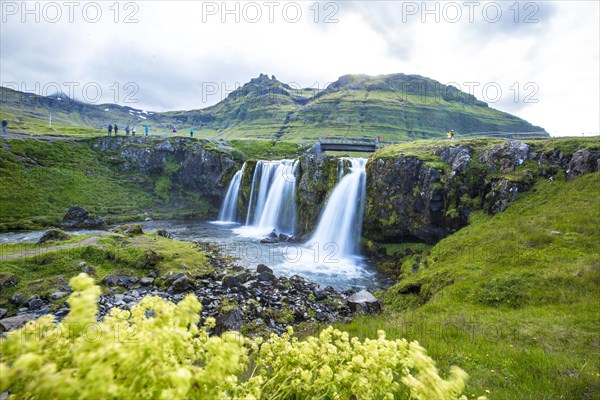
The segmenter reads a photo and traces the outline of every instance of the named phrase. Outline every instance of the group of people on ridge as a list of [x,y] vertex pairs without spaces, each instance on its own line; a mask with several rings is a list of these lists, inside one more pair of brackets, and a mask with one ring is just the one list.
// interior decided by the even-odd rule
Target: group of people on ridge
[[[118,136],[118,131],[119,129],[117,124],[116,123],[113,125],[109,124],[107,129],[108,131],[108,136],[112,136],[111,135],[114,129],[114,132],[115,136]],[[131,133],[132,136],[135,136],[136,130],[136,126],[130,127],[128,124],[125,129],[126,136],[127,136]],[[149,130],[149,125],[145,125],[145,136],[148,136]]]
[[[118,131],[119,129],[117,123],[113,124],[109,124],[107,129],[108,131],[108,136],[111,136],[114,130],[115,136],[118,136]],[[135,126],[131,127],[128,124],[125,129],[126,136],[128,136],[131,131],[132,136],[135,136],[136,130]],[[145,136],[148,136],[150,127],[147,123],[144,128],[145,132]],[[190,132],[190,137],[194,137],[195,128],[190,126],[189,134]],[[177,135],[177,128],[173,124],[172,129],[173,135]],[[5,125],[3,120],[3,131],[5,131]]]

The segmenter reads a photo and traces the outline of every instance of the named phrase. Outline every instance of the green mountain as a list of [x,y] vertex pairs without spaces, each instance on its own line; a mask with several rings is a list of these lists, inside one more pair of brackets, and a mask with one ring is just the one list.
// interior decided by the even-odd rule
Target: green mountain
[[7,115],[13,125],[25,129],[29,125],[48,126],[48,114],[52,113],[54,121],[66,127],[104,129],[110,123],[141,125],[149,123],[155,133],[167,133],[173,125],[182,128],[194,126],[200,137],[233,139],[252,138],[295,141],[312,140],[320,136],[341,136],[356,137],[381,135],[383,139],[391,141],[443,137],[449,129],[454,129],[459,135],[477,132],[535,132],[547,136],[543,129],[513,115],[494,109],[467,93],[422,76],[399,74],[374,76],[360,75],[344,75],[323,90],[295,88],[262,74],[233,92],[218,104],[199,110],[152,113],[112,104],[94,105],[37,96],[1,88],[2,102],[0,113]]

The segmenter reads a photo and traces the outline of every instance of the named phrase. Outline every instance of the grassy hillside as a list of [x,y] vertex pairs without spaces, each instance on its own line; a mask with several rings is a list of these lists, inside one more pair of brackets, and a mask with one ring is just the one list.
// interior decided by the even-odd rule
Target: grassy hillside
[[343,327],[354,335],[373,337],[378,329],[385,329],[390,336],[414,338],[423,343],[443,369],[452,364],[461,365],[471,376],[469,393],[488,392],[491,399],[596,399],[600,397],[600,309],[600,198],[600,173],[595,173],[570,181],[539,181],[530,192],[524,194],[504,212],[493,216],[473,213],[471,224],[427,250],[424,256],[407,258],[400,268],[400,282],[385,292],[386,314],[375,317],[365,317]]
[[[3,101],[0,107],[0,117],[8,119],[11,129],[29,132],[58,132],[83,135],[102,133],[109,124],[117,123],[123,132],[124,125],[136,125],[140,135],[146,122],[151,126],[151,134],[170,135],[172,126],[179,128],[178,135],[189,136],[189,127],[196,127],[195,136],[201,138],[241,139],[248,138],[302,142],[313,141],[320,136],[374,137],[381,135],[384,140],[397,141],[444,137],[448,130],[453,129],[459,134],[478,132],[543,132],[542,128],[534,126],[519,118],[492,108],[473,96],[425,77],[400,74],[373,76],[361,75],[346,75],[322,90],[294,88],[262,74],[233,92],[218,104],[199,110],[152,113],[116,105],[94,105],[21,93],[5,88],[0,88]],[[53,116],[52,128],[48,127],[49,113]]]
[[188,193],[184,197],[196,205],[192,208],[187,204],[181,204],[172,201],[172,197],[165,197],[160,189],[160,177],[153,177],[140,173],[122,172],[119,164],[114,162],[110,154],[98,152],[86,141],[63,140],[52,142],[30,139],[1,140],[0,155],[0,230],[31,229],[46,225],[58,224],[69,206],[77,204],[85,207],[91,212],[108,218],[109,222],[121,220],[136,219],[157,214],[167,215],[193,212],[202,215],[208,212],[208,204],[195,193]]
[[35,94],[16,91],[0,86],[0,117],[8,121],[9,131],[25,132],[32,134],[63,134],[78,136],[95,136],[106,133],[106,127],[110,124],[118,124],[123,135],[126,124],[137,125],[138,134],[142,132],[142,124],[147,115],[138,110],[113,104],[107,104],[95,105],[71,100],[66,97],[59,98],[39,96]]

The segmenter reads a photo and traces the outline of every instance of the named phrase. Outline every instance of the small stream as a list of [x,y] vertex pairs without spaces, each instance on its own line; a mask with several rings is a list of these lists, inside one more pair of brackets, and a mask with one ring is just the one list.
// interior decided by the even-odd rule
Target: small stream
[[[264,264],[273,269],[275,274],[290,277],[298,274],[323,286],[331,286],[338,290],[358,289],[377,290],[384,286],[383,279],[362,257],[356,256],[351,259],[339,257],[339,249],[335,243],[313,243],[309,246],[293,243],[262,244],[253,233],[236,224],[216,224],[208,221],[188,220],[156,220],[158,221],[134,222],[141,224],[145,232],[153,233],[160,228],[166,229],[176,240],[210,242],[218,245],[223,249],[224,253],[238,258],[237,264],[249,269],[255,270],[258,264]],[[44,230],[34,231],[12,232],[0,233],[0,243],[36,242],[42,235]],[[81,235],[102,232],[97,230],[68,231],[71,235]]]

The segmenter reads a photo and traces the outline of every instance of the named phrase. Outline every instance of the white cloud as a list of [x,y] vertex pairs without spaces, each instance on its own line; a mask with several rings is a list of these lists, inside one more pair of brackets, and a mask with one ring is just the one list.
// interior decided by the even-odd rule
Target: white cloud
[[[102,89],[103,101],[122,101],[131,91],[125,90],[125,83],[134,82],[140,90],[134,95],[141,103],[131,105],[154,110],[190,109],[205,107],[218,101],[237,86],[262,73],[273,74],[281,81],[306,86],[322,86],[347,73],[383,74],[400,72],[424,75],[442,82],[479,82],[476,95],[484,100],[493,100],[493,89],[484,97],[480,89],[497,83],[502,90],[500,100],[490,105],[522,117],[554,134],[570,134],[599,131],[599,66],[600,7],[598,2],[536,2],[506,3],[481,2],[470,23],[464,2],[456,2],[463,14],[459,23],[445,22],[452,14],[447,2],[427,2],[425,7],[440,10],[440,23],[434,21],[435,15],[423,15],[422,2],[379,2],[375,1],[321,2],[316,8],[313,2],[281,2],[273,11],[273,22],[268,21],[269,6],[264,2],[226,2],[230,10],[238,5],[240,21],[236,23],[233,14],[221,15],[223,2],[160,1],[119,2],[118,24],[114,22],[114,2],[101,2],[102,17],[98,23],[88,23],[75,11],[73,24],[67,20],[66,8],[59,23],[35,22],[30,14],[22,24],[22,10],[11,16],[6,3],[23,4],[3,1],[0,31],[0,82],[26,83],[28,89],[51,82],[96,82]],[[481,11],[488,4],[502,4],[502,17],[496,24],[486,21]],[[534,92],[535,86],[524,86],[531,81],[540,89],[533,97],[538,103],[524,102],[525,96]],[[293,17],[297,5],[302,6],[302,15],[295,24],[285,20]],[[256,8],[263,13],[259,23],[250,23],[243,20],[254,17]],[[123,19],[134,10],[138,23],[123,23]],[[219,93],[208,96],[204,89],[216,83]],[[531,12],[539,21],[531,25],[522,22]],[[339,22],[326,24],[322,20],[329,14]],[[202,13],[217,7],[215,16]],[[409,13],[415,5],[420,9],[415,16]],[[82,98],[81,89],[74,94]],[[91,2],[80,2],[82,8]],[[519,8],[517,24],[515,11]]]

